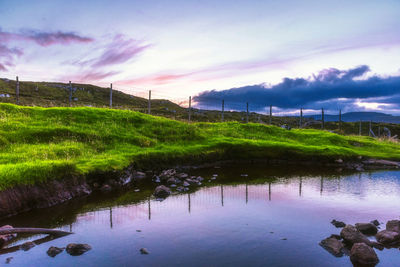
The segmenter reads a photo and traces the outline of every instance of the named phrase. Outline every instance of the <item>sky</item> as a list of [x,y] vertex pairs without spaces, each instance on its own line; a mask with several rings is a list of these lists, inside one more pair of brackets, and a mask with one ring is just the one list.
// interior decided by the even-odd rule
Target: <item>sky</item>
[[106,87],[113,82],[113,88],[133,95],[146,96],[151,89],[153,98],[168,98],[184,105],[189,96],[193,97],[195,106],[207,108],[218,108],[223,98],[227,109],[245,109],[245,102],[249,102],[252,110],[262,112],[271,104],[278,113],[294,113],[301,107],[307,113],[324,107],[328,112],[347,111],[378,111],[400,115],[400,0],[326,1],[299,0],[261,1],[211,1],[171,0],[167,1],[103,0],[44,0],[40,1],[0,0],[0,77],[14,79],[18,75],[20,80],[89,83]]

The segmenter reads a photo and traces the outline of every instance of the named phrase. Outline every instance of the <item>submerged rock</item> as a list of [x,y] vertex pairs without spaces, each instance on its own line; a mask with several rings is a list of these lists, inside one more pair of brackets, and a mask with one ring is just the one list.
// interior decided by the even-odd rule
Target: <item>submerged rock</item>
[[163,185],[159,185],[161,186],[157,186],[153,194],[158,198],[164,198],[168,197],[171,193],[171,190],[167,187]]
[[5,263],[8,264],[10,263],[13,258],[14,257],[8,257],[7,259],[6,257]]
[[145,248],[141,248],[140,251],[141,254],[145,254],[145,255],[149,254],[149,251]]
[[364,243],[355,243],[352,248],[350,252],[350,258],[352,262],[355,266],[375,266],[379,261],[379,260],[376,253],[375,253],[374,249]]
[[132,176],[134,180],[140,180],[146,178],[146,174],[143,172],[138,171],[134,172]]
[[331,224],[335,226],[337,228],[341,228],[346,226],[346,224],[344,222],[335,220],[334,218],[331,222]]
[[185,187],[191,186],[190,185],[186,180],[183,184],[184,188]]
[[376,234],[376,238],[378,242],[383,244],[386,245],[395,245],[395,244],[400,242],[400,233],[392,231],[386,230],[382,230]]
[[30,241],[29,241],[27,242],[26,242],[21,245],[20,244],[20,249],[26,251],[30,250],[31,248],[35,247],[35,243]]
[[355,226],[361,233],[368,235],[375,235],[378,231],[377,227],[374,224],[370,223],[356,223]]
[[321,246],[334,256],[339,257],[343,255],[343,251],[342,250],[344,247],[343,243],[336,238],[334,237],[328,237],[320,242],[319,245]]
[[52,246],[47,250],[47,255],[51,257],[54,257],[60,253],[63,252],[65,248],[61,248]]
[[351,225],[346,225],[342,230],[340,233],[340,235],[346,242],[351,244],[360,243],[364,243],[368,245],[368,246],[372,246],[372,245],[371,241],[358,230],[355,226]]
[[67,253],[71,255],[72,256],[78,256],[83,254],[88,251],[92,249],[90,245],[86,244],[81,244],[71,243],[67,245],[66,249]]
[[105,184],[99,189],[103,192],[109,192],[113,189],[112,188],[110,185],[106,184]]
[[386,226],[386,230],[395,232],[400,233],[400,220],[391,220],[387,222]]
[[[9,241],[13,239],[18,235],[16,234],[7,234],[3,235],[0,235],[0,248],[1,248]],[[0,230],[5,229],[11,229],[14,227],[10,225],[5,225],[1,227],[0,226]]]

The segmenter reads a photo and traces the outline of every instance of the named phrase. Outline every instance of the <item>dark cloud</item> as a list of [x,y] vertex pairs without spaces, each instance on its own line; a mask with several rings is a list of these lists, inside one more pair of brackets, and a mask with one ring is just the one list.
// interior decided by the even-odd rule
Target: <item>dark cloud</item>
[[367,101],[374,98],[382,98],[386,100],[393,96],[400,95],[400,76],[389,77],[385,78],[374,76],[367,78],[362,78],[366,73],[370,71],[369,66],[363,65],[346,71],[333,68],[323,70],[309,79],[299,78],[284,78],[281,83],[268,87],[263,84],[259,85],[253,85],[219,91],[213,90],[203,92],[193,98],[199,106],[209,105],[214,102],[218,106],[223,98],[227,107],[230,105],[233,107],[239,103],[250,102],[255,109],[271,105],[283,109],[304,108],[317,109],[323,107],[355,108],[354,103],[359,99]]

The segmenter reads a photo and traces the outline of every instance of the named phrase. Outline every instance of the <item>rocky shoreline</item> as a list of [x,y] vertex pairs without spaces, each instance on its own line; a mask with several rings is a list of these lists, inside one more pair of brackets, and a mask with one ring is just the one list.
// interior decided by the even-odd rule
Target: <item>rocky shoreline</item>
[[[33,185],[21,185],[1,191],[0,194],[0,218],[9,217],[24,212],[36,209],[51,207],[68,201],[77,198],[86,196],[96,191],[109,192],[117,189],[126,188],[143,179],[151,179],[156,184],[163,184],[166,188],[157,191],[170,192],[171,194],[171,189],[179,192],[183,192],[187,191],[189,187],[201,186],[204,181],[203,177],[190,176],[184,172],[194,169],[242,163],[264,163],[270,166],[292,165],[315,166],[322,166],[334,169],[339,172],[346,170],[358,171],[386,169],[398,169],[400,166],[400,162],[386,160],[372,159],[363,159],[359,157],[356,161],[346,161],[339,158],[328,162],[311,161],[303,161],[283,160],[279,159],[273,160],[269,159],[265,160],[256,159],[252,160],[230,160],[193,165],[175,166],[169,169],[149,170],[136,170],[133,165],[123,171],[102,173],[98,174],[90,174],[86,176],[66,177],[59,179],[50,180],[45,183]],[[155,192],[156,198],[159,193]]]
[[[386,229],[379,231],[381,223],[376,220],[374,220],[368,223],[356,223],[354,226],[340,221],[333,220],[331,223],[338,228],[342,228],[340,235],[334,234],[323,240],[318,244],[336,257],[341,257],[344,255],[350,256],[350,259],[354,266],[374,267],[380,261],[374,249],[380,250],[398,248],[400,247],[400,220],[391,220],[386,223]],[[375,238],[372,240],[369,238]]]

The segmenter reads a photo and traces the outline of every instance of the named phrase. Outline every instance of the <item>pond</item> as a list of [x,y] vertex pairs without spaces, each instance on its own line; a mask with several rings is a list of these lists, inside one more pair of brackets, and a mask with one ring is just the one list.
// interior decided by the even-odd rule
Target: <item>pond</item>
[[[13,257],[9,266],[352,266],[348,256],[335,257],[318,245],[321,240],[341,231],[330,223],[333,218],[347,223],[368,222],[375,219],[385,223],[391,219],[400,219],[400,171],[387,171],[356,173],[346,173],[322,170],[299,170],[297,166],[271,167],[263,165],[236,165],[226,167],[202,169],[189,172],[206,178],[204,186],[182,194],[175,194],[160,202],[151,196],[154,185],[143,183],[139,192],[133,190],[109,194],[99,194],[48,209],[25,213],[2,221],[1,225],[10,224],[16,227],[39,227],[56,228],[75,233],[43,243],[27,251],[7,249],[0,250],[0,263],[4,263],[8,257]],[[74,257],[64,252],[52,258],[45,253],[50,246],[64,247],[73,242],[90,244],[93,249],[83,255]],[[400,266],[400,250],[395,248],[376,252],[381,261],[377,266]],[[45,236],[20,236],[10,247]],[[145,247],[150,253],[144,256],[138,251]],[[216,181],[207,182],[213,174],[218,174]]]

